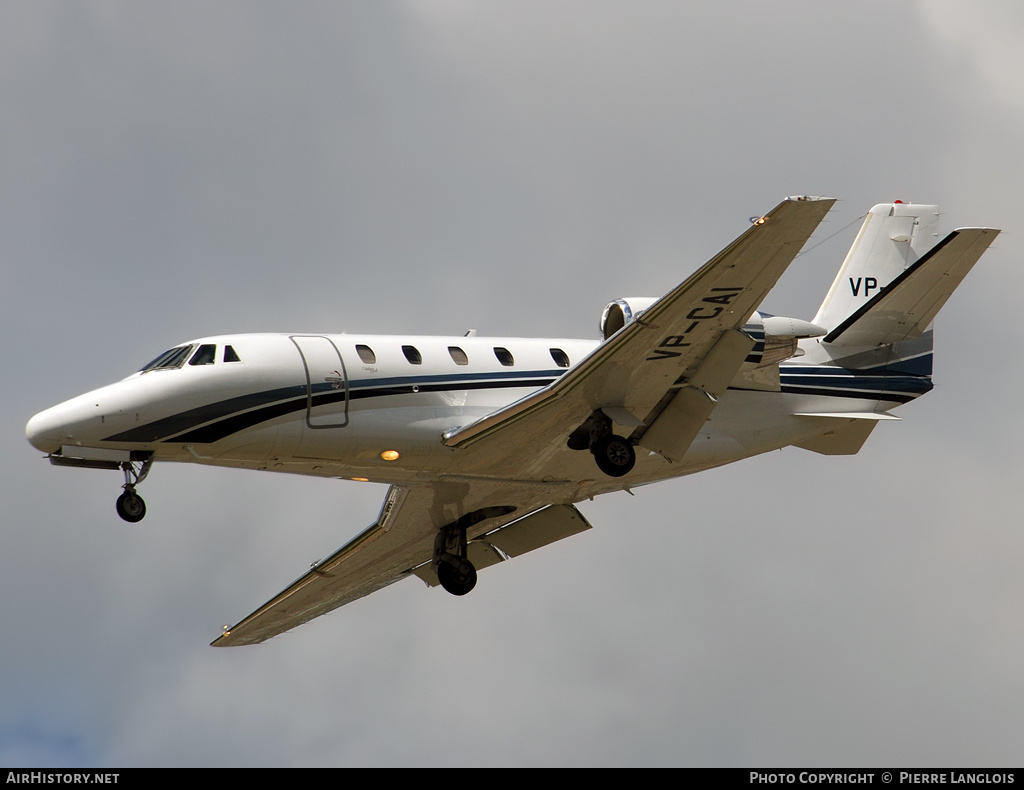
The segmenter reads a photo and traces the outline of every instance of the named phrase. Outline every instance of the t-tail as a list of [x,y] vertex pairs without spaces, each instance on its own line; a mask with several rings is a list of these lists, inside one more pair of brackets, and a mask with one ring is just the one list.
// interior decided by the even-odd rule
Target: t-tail
[[879,420],[896,419],[888,410],[932,390],[933,333],[931,325],[937,313],[1000,231],[986,228],[961,228],[940,239],[937,233],[938,206],[895,203],[872,207],[812,323],[824,330],[822,337],[801,342],[805,354],[795,364],[781,367],[782,390],[833,397],[822,404],[828,411],[808,410],[796,415],[816,422],[821,433],[796,445],[823,454],[855,454]]
[[828,330],[820,344],[832,362],[845,368],[894,376],[926,377],[928,387],[913,387],[904,395],[914,397],[931,388],[933,345],[932,320],[1000,231],[986,228],[960,228],[940,239],[938,233],[938,206],[897,202],[877,205],[870,210],[837,275],[812,322]]

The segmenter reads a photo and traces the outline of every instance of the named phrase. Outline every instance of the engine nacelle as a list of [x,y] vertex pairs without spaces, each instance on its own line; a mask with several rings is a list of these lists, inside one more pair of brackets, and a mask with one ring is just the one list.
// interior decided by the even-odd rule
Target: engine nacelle
[[612,335],[627,324],[636,319],[637,316],[657,301],[657,297],[629,297],[615,300],[605,307],[600,320],[600,327],[603,338],[607,340]]
[[803,320],[755,312],[742,329],[755,340],[755,345],[745,362],[758,367],[774,364],[799,354],[798,341],[807,338],[824,336],[828,330]]

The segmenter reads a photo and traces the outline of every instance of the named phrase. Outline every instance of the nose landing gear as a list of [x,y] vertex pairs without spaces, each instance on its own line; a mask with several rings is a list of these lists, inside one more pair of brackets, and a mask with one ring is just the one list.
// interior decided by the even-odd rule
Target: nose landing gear
[[152,455],[144,460],[137,469],[134,461],[125,462],[120,465],[126,479],[123,487],[124,491],[116,501],[116,512],[125,522],[136,523],[142,520],[146,513],[146,506],[144,501],[136,492],[136,486],[144,480],[152,465]]
[[130,523],[136,523],[140,521],[144,518],[146,511],[145,501],[133,489],[126,486],[124,492],[120,495],[116,501],[116,510],[119,516],[124,520]]

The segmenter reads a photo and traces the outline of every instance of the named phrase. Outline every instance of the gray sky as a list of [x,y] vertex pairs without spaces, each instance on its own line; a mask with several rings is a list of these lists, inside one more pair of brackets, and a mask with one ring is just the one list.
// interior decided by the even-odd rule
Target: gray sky
[[[257,765],[1019,765],[1024,732],[1023,533],[1017,506],[1021,476],[1020,370],[1009,347],[1022,286],[1019,193],[1024,177],[1024,13],[1016,2],[524,2],[0,2],[0,323],[7,373],[4,382],[0,652],[0,765],[74,766]],[[252,330],[593,337],[603,305],[618,296],[663,294],[789,193],[841,198],[815,242],[851,223],[877,201],[939,202],[946,228],[981,224],[1006,230],[939,317],[935,391],[878,429],[858,456],[830,459],[793,449],[582,506],[595,530],[487,572],[464,600],[407,580],[260,647],[215,651],[207,642],[375,519],[384,490],[352,483],[159,465],[141,488],[151,512],[137,527],[115,517],[118,474],[50,468],[24,440],[24,424],[35,411],[128,374],[172,344],[206,334]],[[856,224],[797,260],[764,306],[773,313],[811,318],[855,233]]]

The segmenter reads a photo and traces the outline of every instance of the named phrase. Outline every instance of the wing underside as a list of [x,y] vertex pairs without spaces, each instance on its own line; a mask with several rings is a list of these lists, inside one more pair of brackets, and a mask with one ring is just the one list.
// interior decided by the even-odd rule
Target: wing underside
[[[226,629],[212,644],[219,647],[258,644],[414,574],[432,587],[439,583],[432,561],[435,536],[448,517],[446,508],[435,509],[437,498],[432,487],[391,487],[377,522],[332,554],[312,565],[310,570],[240,622]],[[468,545],[468,557],[478,570],[591,528],[581,513],[573,505],[554,505],[535,508],[504,505],[479,508],[458,518],[472,527],[472,537]]]

